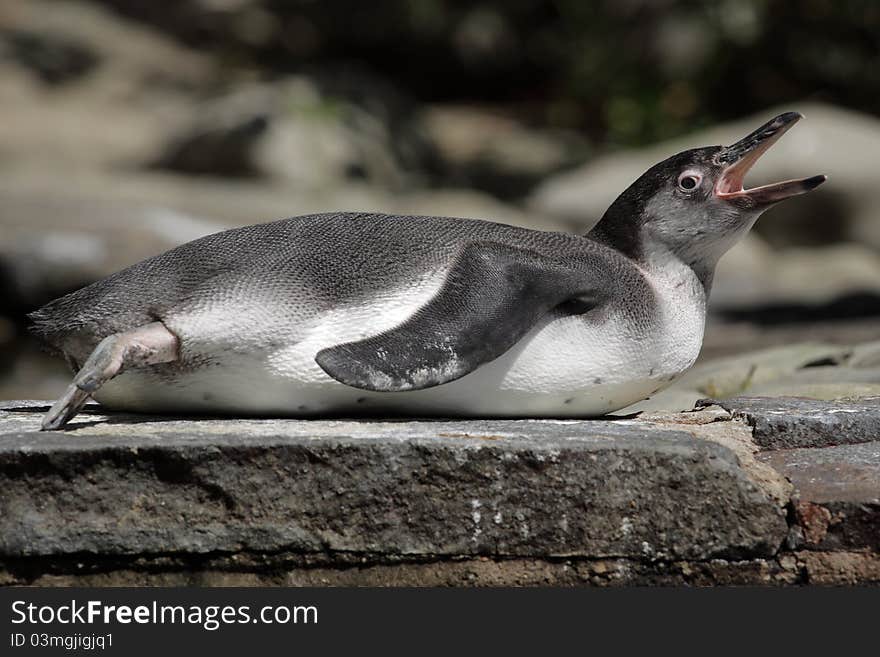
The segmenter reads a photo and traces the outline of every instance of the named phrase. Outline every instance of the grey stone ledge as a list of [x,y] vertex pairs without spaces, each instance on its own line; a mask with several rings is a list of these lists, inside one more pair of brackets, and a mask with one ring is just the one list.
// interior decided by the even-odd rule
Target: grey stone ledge
[[821,449],[802,449],[769,451],[758,455],[759,459],[790,479],[795,488],[792,505],[795,514],[796,528],[800,532],[804,547],[814,550],[868,549],[880,556],[880,441],[858,444],[834,446]]
[[856,400],[823,401],[793,397],[749,397],[741,396],[715,402],[735,417],[744,419],[753,429],[753,440],[764,449],[785,449],[819,447],[870,442],[880,440],[880,397],[869,397]]
[[630,419],[600,421],[546,420],[455,421],[190,419],[98,413],[95,407],[77,418],[66,432],[37,433],[43,402],[6,402],[0,412],[0,560],[69,555],[209,554],[242,552],[355,553],[401,556],[498,557],[671,559],[758,558],[774,555],[788,531],[781,509],[751,477],[730,449],[679,430]]

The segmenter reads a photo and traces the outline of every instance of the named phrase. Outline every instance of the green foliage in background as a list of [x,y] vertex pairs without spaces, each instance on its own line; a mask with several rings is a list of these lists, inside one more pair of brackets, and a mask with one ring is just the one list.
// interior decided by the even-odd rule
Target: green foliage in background
[[141,0],[103,0],[120,11],[158,25],[196,47],[216,52],[227,62],[271,75],[304,70],[377,77],[419,100],[502,104],[534,124],[581,129],[599,144],[637,145],[675,135],[697,126],[742,115],[773,105],[812,97],[880,115],[880,3],[875,0],[722,0],[718,2],[695,0],[482,0],[389,0],[385,2],[278,0],[181,0],[177,2],[145,2]]

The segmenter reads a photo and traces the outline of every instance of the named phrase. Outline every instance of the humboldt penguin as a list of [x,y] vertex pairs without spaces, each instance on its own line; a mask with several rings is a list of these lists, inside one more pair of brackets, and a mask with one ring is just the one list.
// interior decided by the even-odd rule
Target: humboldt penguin
[[44,306],[31,315],[34,332],[65,358],[76,373],[71,384],[42,420],[43,430],[62,428],[92,397],[107,408],[148,413],[244,414],[254,416],[305,416],[388,413],[416,416],[514,417],[593,417],[618,410],[661,390],[693,364],[701,348],[708,299],[717,262],[753,225],[761,213],[778,202],[813,189],[826,179],[818,175],[744,190],[743,180],[750,167],[801,115],[783,113],[729,147],[713,146],[683,151],[650,168],[617,198],[588,235],[540,231],[473,219],[346,212],[301,216],[209,235],[145,260]]

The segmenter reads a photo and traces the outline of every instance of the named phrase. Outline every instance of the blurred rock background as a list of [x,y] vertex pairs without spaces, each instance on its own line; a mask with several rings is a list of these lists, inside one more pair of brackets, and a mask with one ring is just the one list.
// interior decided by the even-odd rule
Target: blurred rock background
[[62,390],[70,375],[60,362],[45,356],[27,336],[25,314],[48,300],[169,247],[217,230],[315,211],[362,210],[477,217],[547,229],[585,232],[614,197],[651,164],[686,147],[732,142],[781,109],[797,109],[808,117],[758,164],[749,184],[822,172],[831,178],[821,190],[770,211],[749,239],[723,259],[717,278],[701,367],[667,404],[685,406],[692,397],[750,390],[832,397],[877,393],[880,377],[880,324],[880,4],[869,0],[753,0],[712,2],[660,0],[539,0],[336,2],[264,0],[3,0],[0,4],[0,354],[0,398],[52,398]]

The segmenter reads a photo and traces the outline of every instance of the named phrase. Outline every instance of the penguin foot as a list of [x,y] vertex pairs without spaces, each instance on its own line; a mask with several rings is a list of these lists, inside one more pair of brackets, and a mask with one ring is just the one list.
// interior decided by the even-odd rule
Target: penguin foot
[[41,430],[57,430],[67,424],[84,406],[92,394],[108,381],[127,369],[169,362],[179,359],[179,340],[160,322],[155,322],[124,332],[110,335],[103,339],[91,354],[64,393],[52,406],[42,419]]
[[66,390],[64,394],[53,404],[42,420],[41,425],[41,430],[44,431],[56,430],[61,428],[81,410],[89,398],[89,393],[78,388],[75,384],[71,384]]

